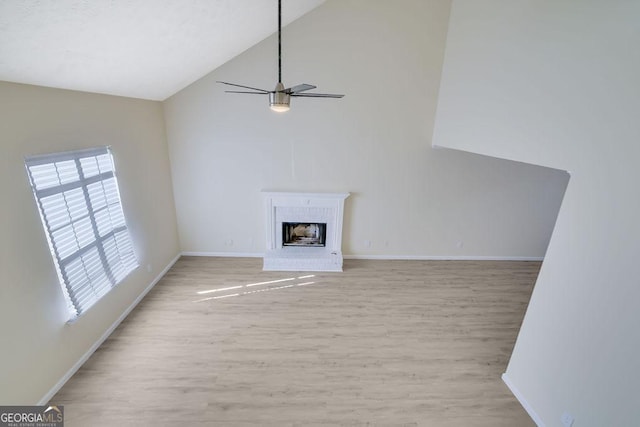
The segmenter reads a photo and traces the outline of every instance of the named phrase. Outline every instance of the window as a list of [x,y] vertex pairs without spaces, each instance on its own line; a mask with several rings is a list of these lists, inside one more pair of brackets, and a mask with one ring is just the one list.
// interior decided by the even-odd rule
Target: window
[[48,240],[61,285],[68,302],[72,317],[76,317],[84,312],[121,281],[138,266],[122,209],[112,156],[108,146],[85,150],[28,157],[25,161],[31,184]]

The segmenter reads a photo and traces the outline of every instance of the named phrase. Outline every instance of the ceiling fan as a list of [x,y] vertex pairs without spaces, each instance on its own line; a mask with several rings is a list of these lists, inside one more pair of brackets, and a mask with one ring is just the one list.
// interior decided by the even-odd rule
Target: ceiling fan
[[287,112],[290,108],[290,97],[296,97],[336,98],[341,98],[345,95],[339,94],[327,94],[306,92],[317,87],[309,84],[300,84],[286,89],[282,81],[282,70],[281,61],[282,57],[281,48],[281,0],[278,0],[278,82],[274,90],[270,91],[253,87],[221,81],[216,82],[227,85],[252,90],[250,91],[228,90],[225,93],[234,93],[264,95],[269,95],[270,108],[274,111],[279,112]]

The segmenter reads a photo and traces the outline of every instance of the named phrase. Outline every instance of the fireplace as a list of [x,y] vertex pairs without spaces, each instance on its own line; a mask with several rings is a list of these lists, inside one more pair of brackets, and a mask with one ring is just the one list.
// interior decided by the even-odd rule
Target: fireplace
[[282,222],[282,230],[283,234],[282,241],[283,246],[317,247],[325,247],[326,237],[326,223],[310,223]]
[[344,202],[350,193],[305,193],[263,192],[266,210],[266,239],[267,247],[264,257],[263,269],[271,271],[342,271],[343,258],[341,249]]

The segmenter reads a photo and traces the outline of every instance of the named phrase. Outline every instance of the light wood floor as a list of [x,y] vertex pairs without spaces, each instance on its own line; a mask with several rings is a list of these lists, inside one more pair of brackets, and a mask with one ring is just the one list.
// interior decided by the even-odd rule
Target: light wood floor
[[[534,262],[408,261],[376,261],[346,260],[344,273],[309,273],[261,272],[261,259],[240,259],[183,257],[50,402],[65,405],[66,426],[396,426],[535,426],[500,378],[508,362],[540,265]],[[234,289],[197,294],[222,288]],[[274,283],[252,284],[294,278]]]

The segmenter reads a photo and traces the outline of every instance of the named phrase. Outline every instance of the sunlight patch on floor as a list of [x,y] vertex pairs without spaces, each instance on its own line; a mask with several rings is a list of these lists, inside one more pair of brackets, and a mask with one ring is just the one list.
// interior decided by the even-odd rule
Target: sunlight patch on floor
[[[198,295],[204,295],[213,293],[229,291],[258,286],[275,284],[311,278],[315,277],[315,275],[305,275],[303,276],[286,278],[275,280],[228,287],[218,288],[197,292]],[[195,300],[196,303],[220,299],[248,295],[262,292],[278,290],[315,284],[317,282],[311,281],[306,281],[308,282],[296,283],[282,286],[268,287],[262,289],[252,290],[230,294],[214,296]]]

